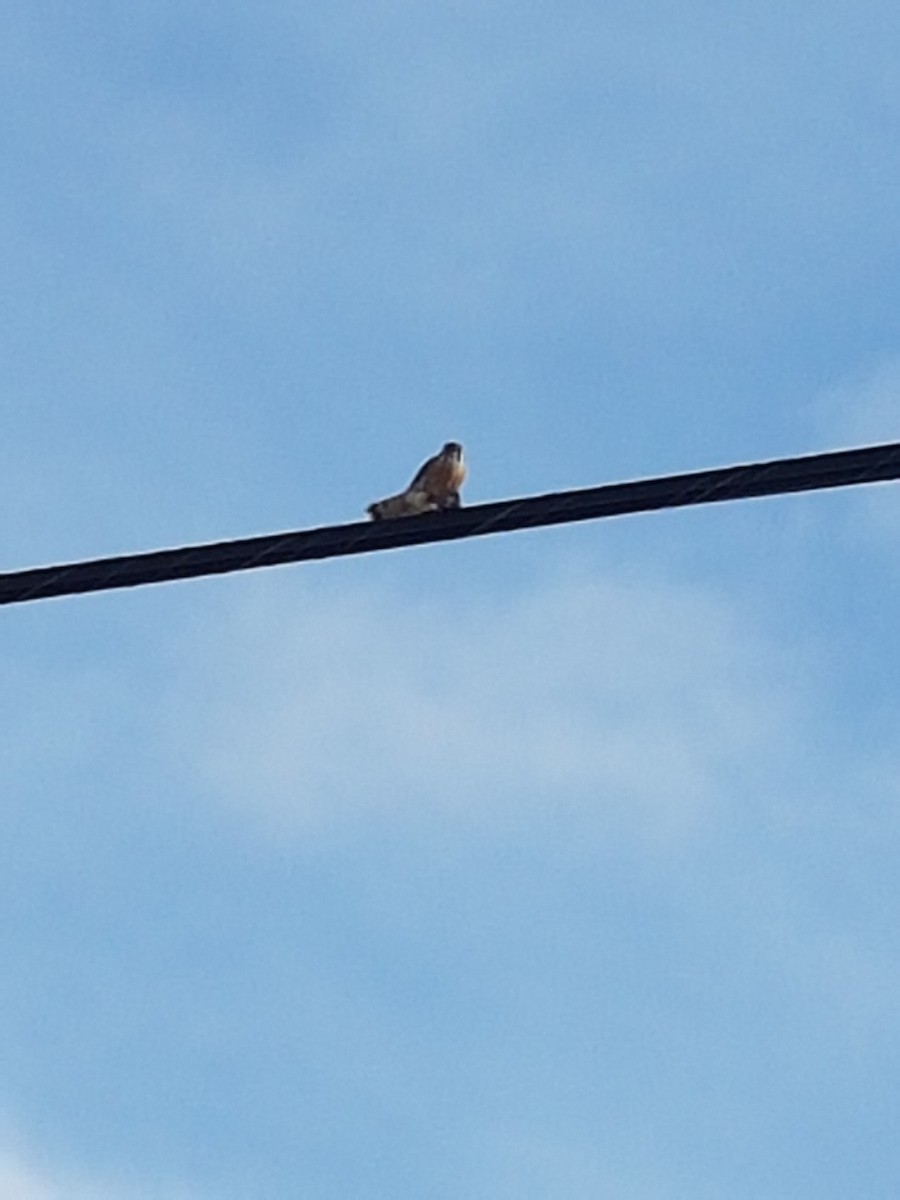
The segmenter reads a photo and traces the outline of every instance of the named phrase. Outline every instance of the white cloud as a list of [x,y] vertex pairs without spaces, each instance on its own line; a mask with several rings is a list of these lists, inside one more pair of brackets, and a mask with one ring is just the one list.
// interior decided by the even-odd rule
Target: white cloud
[[538,812],[557,811],[594,830],[619,828],[653,841],[682,835],[705,815],[746,790],[742,780],[778,763],[803,720],[796,697],[790,697],[776,650],[730,605],[697,587],[609,575],[559,578],[516,598],[487,598],[463,608],[450,595],[411,598],[369,589],[346,592],[280,579],[254,584],[242,605],[193,635],[174,696],[178,760],[218,797],[263,819],[306,830],[361,819],[440,812],[470,822],[527,824]]
[[62,1193],[56,1184],[35,1172],[10,1153],[0,1153],[0,1193],[8,1200],[61,1200]]
[[130,1181],[118,1183],[82,1172],[59,1171],[36,1165],[32,1159],[15,1149],[0,1149],[0,1196],[5,1200],[152,1200],[188,1200],[197,1194],[178,1186],[143,1186]]

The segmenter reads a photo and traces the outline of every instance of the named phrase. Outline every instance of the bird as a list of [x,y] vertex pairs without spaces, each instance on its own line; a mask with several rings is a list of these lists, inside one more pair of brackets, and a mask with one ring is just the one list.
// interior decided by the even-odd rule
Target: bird
[[403,492],[368,505],[367,512],[373,520],[389,519],[460,507],[460,489],[466,477],[466,468],[463,458],[463,447],[457,442],[446,442],[438,454],[428,459],[420,468],[409,485]]

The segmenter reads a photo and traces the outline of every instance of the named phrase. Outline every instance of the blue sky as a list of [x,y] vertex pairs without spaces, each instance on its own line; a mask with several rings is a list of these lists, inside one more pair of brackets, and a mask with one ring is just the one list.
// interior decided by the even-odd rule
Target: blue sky
[[[3,981],[0,990],[0,1192],[11,1200],[244,1200],[252,1196],[790,1200],[895,1196],[898,1173],[900,752],[896,739],[898,495],[882,487],[633,518],[7,609],[3,616]],[[275,3],[32,3],[6,16],[0,52],[5,173],[0,188],[6,378],[0,480],[3,569],[356,519],[451,437],[468,450],[468,502],[900,437],[899,9],[888,2],[556,4]]]

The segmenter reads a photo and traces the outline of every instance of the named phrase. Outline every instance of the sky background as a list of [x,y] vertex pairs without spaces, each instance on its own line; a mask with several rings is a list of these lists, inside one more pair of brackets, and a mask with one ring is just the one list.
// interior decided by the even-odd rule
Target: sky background
[[[251,1197],[640,1200],[890,1200],[900,1177],[900,746],[897,703],[900,494],[887,486],[641,516],[3,610],[0,1046],[0,1192],[5,1200],[246,1200]],[[900,438],[900,7],[887,0],[590,3],[212,0],[36,1],[7,8],[0,38],[3,423],[0,453],[1,569],[355,520],[450,438],[466,445],[469,502]]]

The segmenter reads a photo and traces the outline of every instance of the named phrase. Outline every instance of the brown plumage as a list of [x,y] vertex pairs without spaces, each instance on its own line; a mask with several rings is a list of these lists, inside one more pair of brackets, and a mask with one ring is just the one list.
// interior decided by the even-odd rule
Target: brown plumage
[[462,446],[455,442],[447,442],[439,453],[426,461],[416,474],[407,489],[403,492],[372,504],[366,509],[372,519],[390,519],[460,506],[460,489],[466,477]]

